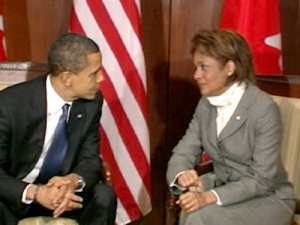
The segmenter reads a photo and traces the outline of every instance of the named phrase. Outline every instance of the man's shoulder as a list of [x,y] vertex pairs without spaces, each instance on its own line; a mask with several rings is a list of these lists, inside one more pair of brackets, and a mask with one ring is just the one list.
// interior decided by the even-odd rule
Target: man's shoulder
[[46,77],[45,76],[41,76],[34,79],[15,84],[4,89],[5,90],[0,91],[0,97],[6,97],[10,98],[16,96],[23,97],[21,96],[32,94],[30,93],[34,94],[33,93],[34,88],[39,87],[43,87],[44,84],[45,86],[45,81]]

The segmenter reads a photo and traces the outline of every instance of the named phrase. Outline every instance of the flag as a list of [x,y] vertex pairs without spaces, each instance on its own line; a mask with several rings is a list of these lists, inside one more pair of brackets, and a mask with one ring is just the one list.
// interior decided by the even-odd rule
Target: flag
[[224,3],[221,28],[235,30],[245,37],[252,49],[256,68],[256,73],[259,75],[278,75],[282,74],[281,51],[280,15],[279,0],[225,0]]
[[114,183],[114,187],[118,197],[118,203],[116,224],[126,224],[139,218],[151,211],[150,182],[150,158],[147,107],[146,74],[142,47],[141,26],[141,19],[140,4],[139,0],[73,0],[73,4],[70,28],[71,32],[79,33],[87,36],[94,40],[100,47],[103,57],[103,68],[105,79],[100,88],[104,96],[103,112],[101,119],[101,153],[103,158],[109,165],[112,171]]
[[5,41],[4,34],[3,17],[3,5],[2,0],[0,0],[0,62],[2,62],[6,61],[6,56]]

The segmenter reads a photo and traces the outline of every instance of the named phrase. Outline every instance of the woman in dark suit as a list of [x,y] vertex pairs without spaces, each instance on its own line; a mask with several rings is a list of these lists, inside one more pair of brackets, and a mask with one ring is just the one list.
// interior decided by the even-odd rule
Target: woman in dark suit
[[[167,177],[170,185],[175,194],[180,194],[178,203],[187,214],[182,223],[186,225],[255,225],[259,224],[272,225],[289,225],[295,204],[295,196],[280,159],[281,118],[278,108],[274,101],[265,93],[255,86],[255,74],[251,51],[245,39],[235,32],[222,30],[204,30],[197,33],[192,40],[192,54],[195,67],[194,77],[202,95],[186,133],[175,148],[168,165]],[[194,168],[203,152],[207,152],[214,165],[214,172],[199,178]],[[194,186],[200,188],[202,192],[188,191]]]

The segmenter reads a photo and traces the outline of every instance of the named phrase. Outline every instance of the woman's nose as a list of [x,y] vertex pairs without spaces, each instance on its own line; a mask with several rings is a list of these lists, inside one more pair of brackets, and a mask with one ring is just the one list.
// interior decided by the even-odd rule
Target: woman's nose
[[200,68],[196,68],[195,72],[194,73],[194,79],[196,80],[202,78],[203,74]]

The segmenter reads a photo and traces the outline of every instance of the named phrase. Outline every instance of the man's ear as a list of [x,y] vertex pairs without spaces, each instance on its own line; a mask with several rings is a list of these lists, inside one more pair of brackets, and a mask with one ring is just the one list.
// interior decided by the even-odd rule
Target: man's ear
[[68,87],[70,87],[72,83],[72,78],[73,74],[71,72],[67,71],[63,72],[61,75],[61,79],[64,85]]
[[226,65],[227,74],[228,76],[232,76],[235,72],[236,68],[236,64],[231,60],[230,60],[226,63],[225,67]]

